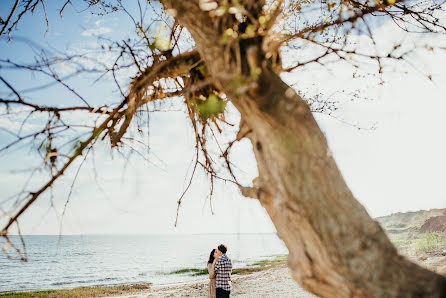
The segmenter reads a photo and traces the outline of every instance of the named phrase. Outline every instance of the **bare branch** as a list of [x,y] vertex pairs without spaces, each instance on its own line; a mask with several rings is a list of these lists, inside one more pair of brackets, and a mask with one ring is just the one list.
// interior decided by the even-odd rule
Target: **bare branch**
[[59,177],[63,175],[76,158],[83,154],[84,149],[88,147],[96,138],[98,138],[102,131],[106,129],[108,124],[119,111],[119,109],[124,105],[124,101],[122,104],[113,110],[113,111],[106,120],[102,122],[102,124],[95,129],[91,135],[85,142],[81,142],[75,153],[74,153],[64,165],[45,185],[35,192],[29,193],[30,197],[26,203],[9,221],[5,226],[0,233],[0,236],[6,236],[10,227],[20,216],[24,212],[35,202],[40,195],[53,185],[53,184]]
[[21,0],[16,0],[16,2],[14,4],[13,8],[12,8],[10,13],[1,30],[0,31],[0,36],[1,36],[9,24],[9,23],[17,8],[20,1]]

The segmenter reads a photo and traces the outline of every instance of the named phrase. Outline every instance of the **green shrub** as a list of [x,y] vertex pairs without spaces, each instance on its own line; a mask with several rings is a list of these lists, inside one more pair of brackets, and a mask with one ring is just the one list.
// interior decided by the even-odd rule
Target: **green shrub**
[[273,259],[262,260],[255,263],[251,264],[251,266],[261,266],[261,267],[273,265],[277,264],[286,263],[287,257],[287,255],[279,255],[281,256],[277,256]]
[[415,250],[417,254],[423,253],[430,252],[440,249],[446,246],[446,237],[442,235],[440,235],[436,233],[428,233],[423,235],[417,240],[417,241]]

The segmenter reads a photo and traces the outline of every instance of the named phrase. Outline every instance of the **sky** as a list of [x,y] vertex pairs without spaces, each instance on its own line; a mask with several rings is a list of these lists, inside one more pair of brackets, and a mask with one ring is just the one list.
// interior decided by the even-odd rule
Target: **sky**
[[[386,63],[382,77],[363,75],[374,68],[366,63],[362,69],[354,69],[347,63],[335,63],[325,67],[313,65],[282,75],[282,79],[298,91],[305,91],[309,96],[319,93],[330,94],[338,103],[338,110],[331,115],[315,114],[316,120],[326,136],[334,157],[350,189],[373,217],[399,212],[436,208],[446,208],[446,191],[443,181],[446,169],[446,139],[444,135],[446,104],[446,73],[443,68],[446,63],[445,51],[414,51],[410,59],[416,67],[405,64]],[[228,183],[217,183],[211,209],[208,196],[209,184],[203,173],[198,174],[180,209],[178,226],[174,226],[177,209],[177,201],[186,186],[194,151],[193,131],[185,113],[181,109],[175,112],[150,114],[150,162],[134,157],[127,163],[104,144],[99,146],[95,154],[95,162],[88,160],[81,170],[70,195],[70,189],[77,167],[69,171],[53,189],[53,205],[49,193],[41,197],[20,219],[21,231],[25,234],[142,234],[157,233],[268,233],[276,230],[258,201],[242,197],[236,187]],[[29,45],[30,40],[56,54],[60,51],[76,52],[81,49],[98,47],[102,42],[97,36],[113,39],[124,39],[133,33],[131,21],[122,12],[98,18],[87,13],[79,13],[81,6],[70,7],[65,11],[63,19],[51,16],[49,32],[42,24],[42,12],[37,11],[33,17],[26,17],[20,25],[12,42],[0,39],[0,52],[9,58],[24,60],[31,58],[33,53]],[[29,173],[23,170],[28,166],[42,163],[27,148],[0,157],[0,202],[20,190]],[[388,22],[378,26],[374,33],[383,50],[396,41],[404,40],[405,44],[432,44],[445,46],[440,37],[425,35],[406,36]],[[236,167],[236,175],[247,186],[258,173],[251,145],[246,139],[234,145],[230,155]],[[107,81],[93,84],[90,76],[71,81],[95,104],[116,98],[116,93],[109,90]],[[77,101],[58,86],[26,95],[38,102],[71,104]],[[0,68],[0,74],[20,90],[42,83],[43,78],[38,75],[30,76]],[[0,127],[14,129],[20,127],[20,117],[1,117]],[[13,1],[1,1],[0,16],[4,16]],[[365,37],[357,36],[357,42],[365,49],[371,47]],[[230,107],[232,113],[227,120],[236,125],[240,116]],[[0,130],[0,146],[10,140],[8,134]],[[29,187],[36,187],[44,181],[43,175],[38,176]],[[31,121],[24,129],[29,131],[38,126],[39,121]],[[292,64],[294,56],[284,53],[284,63]],[[68,196],[70,200],[63,218],[61,214]],[[358,89],[362,98],[351,100]],[[109,63],[110,56],[97,57]],[[72,119],[81,119],[82,115],[72,114]],[[227,136],[236,134],[236,126]],[[361,78],[353,79],[353,72]],[[432,74],[432,80],[427,79],[427,74]]]

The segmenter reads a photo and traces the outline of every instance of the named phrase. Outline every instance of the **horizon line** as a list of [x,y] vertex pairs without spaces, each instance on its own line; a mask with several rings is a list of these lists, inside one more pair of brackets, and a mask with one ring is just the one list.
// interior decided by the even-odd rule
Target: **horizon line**
[[[172,232],[168,232],[166,233],[131,233],[127,234],[123,233],[118,233],[114,234],[110,233],[102,233],[68,234],[23,234],[20,236],[144,236],[163,235],[237,235],[256,234],[254,235],[261,234],[277,234],[277,232],[259,232],[237,233],[192,233]],[[19,236],[21,235],[15,233],[13,234],[8,234],[11,236]]]

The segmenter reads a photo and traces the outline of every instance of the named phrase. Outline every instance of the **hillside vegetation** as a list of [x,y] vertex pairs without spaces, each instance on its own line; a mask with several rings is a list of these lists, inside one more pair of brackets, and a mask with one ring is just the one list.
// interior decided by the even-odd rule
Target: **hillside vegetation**
[[[399,212],[386,216],[375,218],[381,225],[389,234],[410,233],[415,233],[419,232],[421,228],[426,222],[428,220],[432,218],[441,216],[446,215],[446,208],[442,209],[423,210],[412,212],[407,212],[403,213]],[[428,232],[434,232],[433,230]]]

